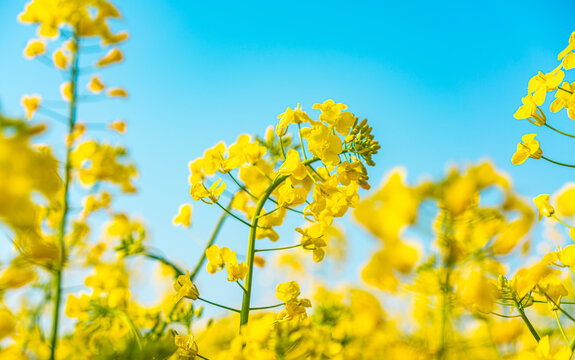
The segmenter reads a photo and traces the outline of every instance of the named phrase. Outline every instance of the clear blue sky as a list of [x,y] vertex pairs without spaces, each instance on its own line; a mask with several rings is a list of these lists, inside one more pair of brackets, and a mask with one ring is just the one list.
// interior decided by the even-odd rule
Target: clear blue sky
[[[427,173],[435,177],[444,173],[447,164],[463,164],[489,158],[513,177],[516,189],[527,196],[553,192],[574,176],[572,170],[560,169],[540,161],[529,160],[521,167],[513,167],[509,161],[522,134],[538,131],[544,153],[559,161],[575,161],[567,155],[575,150],[573,143],[512,116],[525,94],[528,79],[540,70],[549,71],[557,65],[556,56],[566,45],[573,30],[575,5],[572,1],[465,1],[321,2],[298,1],[282,2],[247,2],[137,1],[115,0],[125,19],[116,27],[129,30],[131,38],[123,47],[127,61],[101,73],[104,81],[128,87],[130,98],[125,102],[111,101],[87,105],[79,111],[81,120],[108,121],[125,117],[129,127],[127,137],[111,137],[111,141],[125,143],[140,169],[139,194],[120,200],[120,206],[147,220],[154,245],[181,260],[194,264],[199,244],[189,241],[189,233],[171,227],[171,219],[180,203],[189,202],[187,163],[220,140],[230,143],[241,133],[262,133],[286,107],[299,103],[312,114],[311,105],[329,98],[346,103],[358,117],[368,117],[383,148],[372,171],[372,184],[377,185],[388,170],[399,165],[406,167],[412,181]],[[5,113],[21,116],[20,95],[39,92],[46,98],[55,98],[60,76],[40,63],[24,60],[21,52],[34,30],[15,21],[25,2],[0,0],[0,100]],[[214,212],[201,213],[205,207],[196,206],[196,234],[205,238],[210,230],[198,224],[213,222]],[[575,124],[563,113],[550,118],[551,125],[575,134]],[[54,124],[54,135],[63,128]],[[353,272],[363,260],[356,260]],[[349,230],[358,237],[363,233]]]

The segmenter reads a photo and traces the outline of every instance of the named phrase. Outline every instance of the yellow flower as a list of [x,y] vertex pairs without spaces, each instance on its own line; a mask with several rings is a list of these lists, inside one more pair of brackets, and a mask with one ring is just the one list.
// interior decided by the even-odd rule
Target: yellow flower
[[[515,112],[514,117],[517,119],[527,119],[536,125],[541,126],[546,123],[546,117],[544,113],[538,107],[532,95],[528,95],[522,98],[523,105]],[[530,119],[533,118],[533,120]]]
[[320,109],[322,113],[321,113],[318,119],[327,123],[331,126],[339,133],[344,136],[348,135],[355,121],[355,118],[353,114],[349,112],[341,112],[347,109],[347,105],[340,103],[335,103],[333,100],[329,99],[322,104],[317,103],[313,105],[312,109]]
[[555,94],[556,99],[551,103],[550,107],[550,111],[554,113],[559,111],[564,108],[567,108],[568,112],[568,116],[572,119],[575,119],[575,82],[573,83],[564,82],[561,86],[562,90],[558,90]]
[[298,124],[306,122],[310,122],[312,121],[307,114],[301,108],[299,103],[296,108],[292,109],[288,107],[285,112],[277,116],[280,120],[276,128],[276,133],[279,137],[286,135],[288,127],[290,123]]
[[211,185],[208,190],[202,182],[196,184],[192,184],[190,191],[192,198],[197,201],[200,200],[208,204],[212,204],[216,203],[219,199],[221,195],[226,188],[226,184],[221,180],[223,179],[219,179]]
[[295,281],[288,281],[290,282],[282,283],[278,284],[276,288],[276,296],[279,300],[283,302],[287,302],[291,300],[295,300],[300,294],[300,288],[299,284]]
[[542,150],[540,149],[539,142],[533,138],[535,138],[536,134],[527,134],[522,137],[522,142],[518,143],[516,151],[512,157],[512,165],[519,165],[523,163],[530,157],[536,159],[540,159],[542,155]]
[[105,84],[102,82],[98,76],[92,76],[87,86],[88,90],[92,92],[93,93],[98,94],[105,88]]
[[61,49],[57,49],[53,54],[53,59],[54,65],[58,68],[62,70],[66,69],[68,65],[68,59],[63,50]]
[[184,205],[180,205],[178,214],[173,218],[172,223],[176,226],[181,225],[184,227],[189,227],[191,224],[192,208],[190,204],[182,204]]
[[178,352],[181,357],[192,360],[197,358],[198,353],[198,346],[195,341],[193,335],[187,336],[181,335],[177,333],[174,338],[175,344],[178,348]]
[[73,97],[73,90],[72,83],[70,82],[63,82],[60,87],[60,91],[62,98],[66,101],[71,101]]
[[303,165],[300,159],[300,156],[298,151],[294,149],[290,149],[286,154],[286,158],[284,162],[279,169],[279,173],[282,175],[289,175],[293,176],[296,180],[302,180],[307,177],[307,173],[305,165]]
[[190,275],[188,270],[184,273],[186,274],[178,276],[174,285],[174,290],[177,291],[177,294],[174,302],[178,302],[181,298],[187,298],[192,300],[196,300],[199,296],[199,292],[196,286],[191,282]]
[[549,217],[553,216],[553,215],[555,211],[553,207],[549,204],[550,196],[549,194],[541,194],[534,198],[534,202],[539,211],[538,218],[540,220],[541,220],[543,216]]
[[32,40],[29,40],[27,45],[25,49],[24,50],[24,57],[28,59],[30,59],[36,57],[36,56],[44,54],[46,50],[45,43],[44,41],[35,39],[30,39]]
[[544,103],[547,91],[556,90],[561,83],[565,75],[563,71],[559,69],[562,67],[560,66],[548,73],[544,74],[540,71],[538,74],[531,78],[528,84],[528,93],[533,95],[533,99],[536,104],[540,106]]
[[16,320],[10,311],[4,308],[0,308],[0,340],[10,335],[15,332],[16,328]]
[[562,60],[565,56],[575,49],[575,30],[570,36],[568,46],[562,51],[558,54],[558,60]]
[[342,151],[343,143],[339,136],[331,132],[327,126],[319,122],[313,122],[311,128],[306,128],[302,129],[302,137],[308,140],[308,148],[313,155],[319,157],[325,164],[334,166],[340,163],[339,155]]
[[108,96],[113,97],[118,97],[125,98],[129,95],[128,94],[126,90],[122,88],[116,87],[117,88],[112,88],[108,89],[108,93],[107,91]]
[[299,232],[302,235],[301,244],[304,249],[313,251],[313,261],[317,263],[322,261],[325,255],[325,252],[323,248],[327,246],[326,242],[323,238],[325,231],[325,226],[320,223],[314,223],[314,224],[304,229],[300,228],[295,228],[295,231]]
[[34,280],[36,277],[36,272],[31,268],[22,264],[12,263],[8,268],[4,270],[0,277],[0,289],[19,288]]
[[215,243],[206,250],[206,257],[208,260],[207,270],[211,275],[220,270],[225,266],[228,274],[228,281],[236,281],[240,279],[244,279],[247,274],[248,270],[246,262],[238,263],[236,252],[226,247],[219,248]]
[[123,55],[121,51],[116,47],[114,47],[103,57],[97,62],[96,66],[99,67],[107,66],[121,61],[123,60]]
[[206,251],[206,257],[208,261],[207,268],[208,273],[213,274],[222,269],[225,265],[220,248],[214,244],[209,247]]
[[21,100],[22,105],[26,111],[26,117],[30,120],[39,107],[41,102],[41,98],[39,94],[35,94],[33,95],[24,95]]
[[120,134],[125,134],[127,126],[126,127],[126,122],[123,120],[115,120],[108,125],[108,128],[117,132]]

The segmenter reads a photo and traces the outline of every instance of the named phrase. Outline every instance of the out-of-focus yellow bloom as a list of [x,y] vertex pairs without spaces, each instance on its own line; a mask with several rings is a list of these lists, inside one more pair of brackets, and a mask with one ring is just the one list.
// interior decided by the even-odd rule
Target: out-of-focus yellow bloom
[[112,97],[116,97],[125,98],[128,96],[128,92],[123,88],[118,87],[114,88],[110,88],[107,92],[108,96]]
[[280,120],[276,128],[276,134],[281,137],[285,135],[287,132],[288,125],[292,123],[297,124],[308,122],[308,123],[312,121],[307,114],[301,108],[299,103],[296,108],[292,109],[288,107],[285,112],[277,116]]
[[361,276],[366,283],[376,287],[381,290],[395,292],[400,281],[395,273],[406,274],[410,272],[417,261],[419,255],[416,249],[402,242],[396,241],[383,249],[375,253],[367,265],[362,269]]
[[326,241],[322,238],[325,233],[325,227],[320,223],[315,223],[308,227],[303,229],[298,227],[294,229],[302,235],[301,244],[304,249],[313,251],[313,262],[321,262],[325,255],[325,251],[323,248],[327,246]]
[[37,94],[33,94],[35,95],[24,95],[21,100],[22,105],[26,111],[26,117],[30,120],[39,107],[41,102],[41,96]]
[[519,165],[523,163],[530,157],[536,159],[540,159],[542,155],[542,151],[540,148],[539,142],[535,139],[536,134],[527,134],[522,137],[522,142],[518,143],[516,151],[512,157],[512,165]]
[[206,257],[208,261],[207,268],[208,273],[213,274],[222,269],[226,265],[222,256],[222,250],[227,248],[220,249],[217,245],[213,244],[206,250]]
[[181,357],[192,360],[197,358],[198,352],[199,351],[198,346],[195,341],[193,335],[187,336],[181,335],[177,333],[174,338],[175,345],[178,347],[178,353]]
[[0,340],[5,338],[5,337],[9,336],[15,332],[17,323],[15,318],[10,311],[4,308],[0,308]]
[[67,299],[65,309],[65,313],[67,317],[71,318],[75,318],[81,321],[88,321],[90,317],[89,311],[90,296],[86,294],[81,294],[79,297],[73,294],[70,294]]
[[289,282],[278,284],[276,288],[276,296],[280,301],[287,302],[296,299],[300,294],[300,288],[299,284],[295,281],[289,281]]
[[96,66],[101,67],[107,66],[121,61],[123,60],[123,55],[119,48],[115,47],[114,47],[103,57],[97,62]]
[[553,206],[551,206],[549,202],[550,198],[550,194],[542,194],[537,196],[533,199],[533,200],[539,212],[538,215],[538,219],[541,220],[543,216],[550,217],[555,213]]
[[255,255],[254,258],[254,264],[259,267],[262,268],[265,266],[266,262],[265,258],[262,257],[258,255]]
[[575,216],[575,183],[567,183],[559,190],[554,195],[556,207],[555,208],[558,214],[569,217]]
[[67,68],[69,60],[68,58],[62,49],[57,49],[53,54],[53,62],[55,66],[56,67],[62,70],[64,70]]
[[208,204],[212,204],[216,203],[219,199],[221,195],[226,188],[226,184],[221,180],[223,179],[219,179],[211,185],[208,190],[203,183],[194,184],[191,186],[190,193],[193,199],[197,201],[200,200]]
[[97,94],[101,93],[104,89],[105,85],[97,75],[91,77],[90,81],[87,86],[88,90],[92,92],[93,93]]
[[484,275],[482,271],[474,270],[467,276],[460,278],[458,285],[459,298],[463,305],[477,311],[488,313],[494,309],[496,301],[498,297],[498,293],[496,283],[492,282]]
[[10,289],[19,288],[34,280],[36,277],[36,272],[28,265],[21,264],[12,262],[8,268],[4,270],[0,276],[0,289]]
[[300,292],[300,287],[298,283],[294,281],[279,284],[276,289],[276,297],[285,304],[285,308],[278,314],[277,321],[290,320],[299,320],[307,318],[306,308],[311,307],[311,301],[308,299],[298,299]]
[[25,49],[24,50],[24,57],[28,59],[30,59],[43,54],[46,52],[46,48],[44,40],[32,39],[30,40],[29,40],[27,45]]
[[71,101],[73,97],[73,90],[72,83],[70,82],[65,82],[60,85],[60,93],[62,98],[66,101]]
[[117,132],[120,134],[125,134],[126,132],[127,126],[125,121],[123,120],[115,120],[108,125],[108,128]]
[[444,195],[444,205],[451,215],[455,217],[460,215],[478,200],[478,193],[475,182],[469,176],[462,176],[457,178],[449,184],[446,187]]
[[191,283],[190,275],[188,269],[184,275],[179,275],[174,284],[174,289],[177,293],[174,302],[178,302],[182,298],[187,298],[192,300],[196,300],[199,296],[199,292],[195,284]]
[[172,221],[173,225],[177,226],[180,225],[184,227],[188,227],[191,225],[192,207],[190,204],[187,203],[185,204],[180,205],[178,213],[173,219]]

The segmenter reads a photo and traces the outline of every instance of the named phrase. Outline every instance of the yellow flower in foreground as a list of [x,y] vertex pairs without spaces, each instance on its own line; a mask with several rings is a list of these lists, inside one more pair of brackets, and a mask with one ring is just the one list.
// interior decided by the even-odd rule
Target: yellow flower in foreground
[[277,116],[280,120],[276,128],[276,134],[281,137],[285,135],[287,131],[288,126],[292,123],[299,124],[305,122],[311,122],[311,120],[307,113],[302,110],[299,103],[296,108],[292,109],[288,107],[285,112]]
[[544,103],[546,96],[547,91],[556,90],[562,81],[565,75],[563,71],[559,69],[562,67],[560,66],[548,73],[544,74],[540,71],[538,74],[531,78],[528,84],[528,93],[533,95],[533,99],[538,106],[540,106]]
[[16,329],[16,321],[13,315],[7,309],[1,308],[0,309],[0,340],[7,336],[11,335]]
[[536,159],[540,159],[542,155],[542,151],[538,141],[534,139],[537,134],[527,134],[522,137],[522,142],[518,143],[516,151],[512,157],[512,165],[519,165],[523,163],[530,157]]
[[71,101],[71,100],[73,96],[73,90],[71,82],[63,82],[60,87],[60,91],[62,98],[66,101]]
[[88,90],[92,92],[93,93],[98,94],[105,88],[105,84],[102,82],[98,76],[92,76],[91,80],[90,81],[87,86]]
[[295,281],[289,281],[291,282],[282,283],[277,285],[276,292],[276,296],[280,301],[287,302],[296,299],[300,294],[300,288],[299,284]]
[[106,54],[106,55],[97,62],[96,66],[101,67],[113,64],[119,62],[123,60],[123,55],[121,51],[117,48],[116,47],[112,49]]
[[311,301],[308,299],[298,299],[300,292],[300,288],[298,283],[294,281],[290,281],[290,282],[279,284],[276,289],[276,297],[285,304],[285,308],[279,313],[277,317],[279,321],[296,319],[295,320],[307,318],[306,308],[311,307]]
[[184,275],[179,275],[174,284],[174,288],[177,292],[174,303],[178,301],[183,298],[187,298],[192,300],[196,300],[199,296],[199,292],[196,286],[191,282],[190,275],[188,269]]
[[26,116],[30,121],[36,111],[39,107],[41,102],[41,98],[40,95],[35,94],[33,95],[24,95],[21,100],[21,102],[26,111]]
[[286,158],[284,162],[279,169],[279,173],[283,175],[289,175],[293,176],[296,180],[302,180],[307,177],[307,173],[305,165],[301,163],[299,152],[294,149],[290,149],[287,153]]
[[247,274],[248,270],[246,262],[238,263],[236,252],[226,247],[219,248],[215,243],[206,250],[206,257],[208,260],[207,270],[211,275],[220,270],[225,266],[228,274],[228,281],[236,281],[240,279],[244,279]]
[[125,89],[117,87],[118,88],[111,88],[109,89],[107,94],[111,97],[117,97],[126,98],[128,95],[127,91]]
[[34,280],[36,277],[36,273],[31,267],[13,263],[5,270],[0,277],[0,289],[19,288]]
[[[515,112],[514,117],[517,119],[529,119],[533,123],[539,126],[545,125],[546,121],[546,117],[544,113],[539,109],[532,95],[528,95],[524,97],[523,96],[522,101],[523,105]],[[533,118],[533,120],[530,119]]]
[[116,120],[114,121],[108,125],[108,128],[117,132],[120,134],[125,134],[127,126],[126,127],[126,122],[123,120]]
[[534,198],[534,200],[533,200],[539,211],[538,217],[540,221],[541,220],[543,216],[549,217],[553,216],[554,212],[555,212],[554,207],[550,205],[549,201],[550,199],[550,195],[548,194],[541,194]]
[[32,40],[29,40],[27,45],[25,49],[24,50],[24,57],[28,59],[30,59],[43,54],[45,53],[46,49],[44,41],[35,39],[30,39]]
[[187,204],[184,204],[180,205],[178,214],[174,217],[172,221],[173,225],[177,226],[180,225],[184,227],[188,227],[191,225],[191,221],[192,209],[191,205],[186,203]]

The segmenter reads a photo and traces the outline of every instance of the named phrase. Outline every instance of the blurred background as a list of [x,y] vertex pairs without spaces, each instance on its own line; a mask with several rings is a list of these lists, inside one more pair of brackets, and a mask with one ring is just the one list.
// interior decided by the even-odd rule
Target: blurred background
[[[569,162],[575,143],[546,129],[512,117],[527,92],[527,81],[539,71],[548,72],[558,66],[557,54],[566,47],[573,28],[574,3],[570,1],[483,1],[479,3],[442,1],[374,2],[243,2],[192,3],[188,1],[114,1],[125,18],[113,27],[127,30],[131,37],[122,47],[126,61],[101,72],[102,81],[129,89],[128,101],[110,100],[80,104],[79,120],[103,123],[125,118],[129,130],[125,136],[89,129],[88,137],[106,138],[112,144],[124,143],[140,171],[137,195],[118,197],[116,207],[146,221],[151,244],[184,267],[193,267],[220,213],[217,208],[195,203],[192,230],[173,227],[171,221],[181,203],[192,202],[189,192],[187,164],[221,140],[230,145],[241,133],[262,134],[286,108],[300,104],[315,119],[320,111],[310,109],[314,103],[330,99],[345,103],[358,118],[368,118],[382,147],[370,174],[372,187],[377,187],[390,169],[404,166],[411,182],[426,176],[440,178],[452,164],[466,165],[486,158],[512,177],[515,189],[526,197],[555,192],[573,177],[573,170],[530,159],[521,166],[512,166],[510,159],[522,134],[537,132],[544,154],[554,160]],[[39,93],[47,102],[58,99],[61,74],[39,62],[23,59],[22,51],[35,30],[16,21],[26,2],[0,0],[0,106],[5,115],[23,117],[20,99],[23,94]],[[348,238],[350,263],[343,270],[320,265],[317,270],[327,283],[355,282],[377,243],[348,219],[342,221]],[[229,303],[240,302],[240,291],[226,282],[223,272],[210,276],[204,272],[197,282],[204,298],[221,298],[224,293]],[[239,257],[245,256],[248,228],[229,220],[218,242],[238,251]],[[62,155],[65,126],[40,112],[33,121],[49,121],[51,130],[40,140],[61,146],[55,153]],[[265,304],[274,303],[276,274],[259,270],[259,281],[270,289],[255,295]],[[575,134],[575,124],[562,112],[548,118],[550,124],[561,130]],[[280,244],[291,244],[296,237],[292,227],[300,224],[297,218],[284,227]],[[138,294],[153,303],[159,283]],[[142,261],[142,282],[148,281],[153,270]],[[0,242],[2,261],[9,257],[10,242]]]

